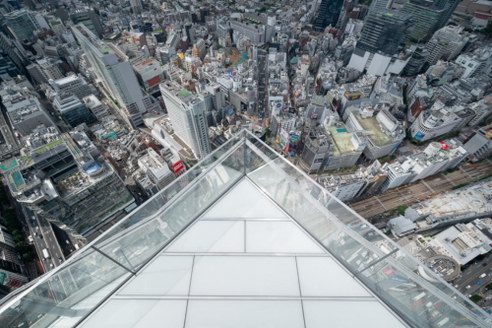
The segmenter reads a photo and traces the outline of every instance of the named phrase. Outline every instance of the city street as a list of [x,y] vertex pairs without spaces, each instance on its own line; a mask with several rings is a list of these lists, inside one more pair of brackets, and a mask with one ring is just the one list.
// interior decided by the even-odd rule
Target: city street
[[350,207],[363,217],[369,219],[395,209],[402,205],[409,206],[428,199],[438,194],[450,191],[459,186],[478,181],[492,175],[492,161],[487,159],[478,163],[466,163],[453,172],[446,174],[442,173],[432,177],[425,179],[413,184],[391,189],[386,192],[376,196],[350,204]]
[[[63,254],[57,241],[54,232],[51,227],[50,224],[46,223],[30,210],[24,207],[23,208],[24,214],[31,234],[36,251],[45,271],[49,271],[55,267],[59,266],[64,261]],[[47,249],[50,256],[49,258],[45,258],[42,252],[43,249]]]
[[[470,265],[469,267],[465,269],[461,276],[456,279],[453,283],[455,287],[465,295],[472,295],[476,294],[479,290],[491,282],[492,282],[492,254],[490,254],[482,260]],[[482,278],[479,277],[485,272],[486,276]],[[469,289],[465,287],[470,286]]]

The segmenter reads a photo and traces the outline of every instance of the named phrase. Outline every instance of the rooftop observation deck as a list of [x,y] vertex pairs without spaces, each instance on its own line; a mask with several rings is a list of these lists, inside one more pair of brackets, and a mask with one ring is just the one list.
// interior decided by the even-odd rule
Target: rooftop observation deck
[[241,131],[154,197],[78,252],[59,267],[6,297],[0,309],[0,326],[5,327],[191,327],[309,327],[491,327],[491,317],[408,254],[316,183],[247,131]]

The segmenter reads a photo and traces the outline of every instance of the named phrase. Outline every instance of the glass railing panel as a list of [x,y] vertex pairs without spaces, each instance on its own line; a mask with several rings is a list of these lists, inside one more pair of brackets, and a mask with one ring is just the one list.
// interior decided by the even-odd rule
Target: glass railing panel
[[149,218],[117,237],[112,239],[110,243],[105,242],[100,246],[96,243],[96,247],[116,261],[126,266],[132,270],[136,270],[161,250],[200,215],[226,191],[243,177],[243,168],[244,148],[241,144],[226,153],[226,157],[215,163],[208,170],[205,174],[195,179],[193,184],[187,186],[186,192],[174,199],[170,205],[157,211]]
[[[419,327],[428,327],[427,320],[432,323],[429,327],[456,327],[452,324],[458,322],[464,327],[491,326],[490,316],[415,259],[407,254],[381,232],[330,194],[309,177],[282,158],[277,155],[267,146],[254,140],[250,135],[247,144],[250,161],[246,161],[247,165],[248,178],[276,202],[343,264],[363,281],[388,304],[394,303],[398,305],[395,309],[410,323]],[[422,297],[426,302],[426,308],[415,308],[412,299]],[[399,292],[406,287],[411,288],[413,297],[404,294]],[[445,312],[446,316],[437,316],[440,308]],[[398,273],[388,278],[384,275],[394,271]],[[425,295],[419,297],[424,291]]]
[[409,323],[417,327],[485,327],[489,326],[486,317],[482,315],[476,315],[475,311],[471,312],[464,309],[460,303],[448,298],[448,295],[443,295],[442,290],[437,286],[419,276],[417,272],[412,271],[401,265],[403,259],[397,257],[383,260],[376,265],[358,274],[357,277],[367,286],[372,290],[390,307]]
[[60,327],[71,327],[97,307],[99,303],[109,296],[143,264],[147,262],[200,214],[243,176],[244,162],[244,143],[237,135],[216,150],[198,164],[174,181],[171,185],[74,255],[60,267],[40,278],[31,286],[9,298],[0,310],[0,327]]
[[100,246],[106,241],[118,236],[118,234],[137,224],[141,224],[147,220],[152,220],[156,213],[162,210],[168,203],[172,199],[180,193],[185,192],[185,188],[192,183],[199,177],[207,172],[210,167],[219,161],[222,157],[226,156],[234,149],[240,146],[241,138],[236,135],[191,168],[184,174],[180,176],[170,184],[163,190],[146,202],[138,207],[135,211],[121,221],[109,231],[99,238],[97,242]]
[[[310,230],[310,226],[315,224],[325,228],[335,223],[344,228],[354,230],[356,236],[366,240],[365,244],[377,249],[384,255],[398,250],[397,246],[386,238],[381,232],[359,216],[330,194],[313,180],[284,159],[278,156],[261,143],[263,150],[260,151],[254,143],[246,143],[252,154],[263,159],[263,164],[255,161],[256,165],[248,169],[250,179],[257,181],[261,188],[268,188],[275,201],[280,201],[292,211],[298,211],[299,217],[292,213],[293,217],[311,233],[317,233],[320,229]],[[316,208],[316,214],[303,215],[303,213],[309,213]],[[282,186],[283,190],[277,192]]]
[[35,285],[28,293],[8,307],[0,316],[0,327],[46,327],[69,326],[74,325],[110,294],[116,290],[124,280],[129,278],[132,274],[111,260],[96,252],[90,251],[78,259],[63,267],[54,274],[40,283]]
[[248,174],[248,178],[262,190],[310,234],[323,245],[333,254],[345,260],[347,267],[355,271],[361,270],[370,264],[384,257],[385,253],[378,248],[374,246],[357,234],[349,230],[342,224],[318,202],[315,198],[310,195],[310,190],[305,189],[306,185],[302,186],[278,167],[277,159],[263,166]]
[[412,256],[408,255],[405,250],[401,250],[392,257],[398,260],[398,264],[408,272],[411,272],[420,277],[429,287],[431,289],[438,292],[445,299],[450,299],[467,309],[472,314],[478,318],[488,320],[488,322],[492,327],[492,317],[488,316],[479,308],[467,297],[457,290],[455,288],[438,276],[429,268]]

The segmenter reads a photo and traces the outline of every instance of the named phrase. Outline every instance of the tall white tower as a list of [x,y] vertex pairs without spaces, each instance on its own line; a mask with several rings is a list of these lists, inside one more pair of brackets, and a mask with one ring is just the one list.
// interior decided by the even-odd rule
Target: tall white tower
[[211,148],[208,133],[208,127],[205,110],[205,104],[204,100],[189,92],[176,82],[168,81],[160,84],[161,93],[170,119],[175,133],[188,145],[197,158],[202,158],[211,152]]

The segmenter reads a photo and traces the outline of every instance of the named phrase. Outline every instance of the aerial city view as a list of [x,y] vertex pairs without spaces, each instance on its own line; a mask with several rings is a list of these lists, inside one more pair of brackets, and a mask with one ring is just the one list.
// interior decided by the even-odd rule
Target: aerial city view
[[177,327],[200,328],[451,327],[492,327],[492,0],[0,0],[0,321],[0,327]]

